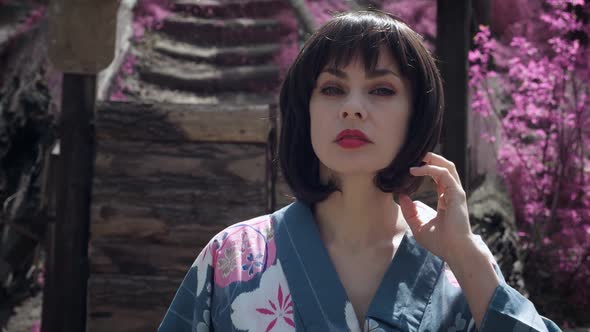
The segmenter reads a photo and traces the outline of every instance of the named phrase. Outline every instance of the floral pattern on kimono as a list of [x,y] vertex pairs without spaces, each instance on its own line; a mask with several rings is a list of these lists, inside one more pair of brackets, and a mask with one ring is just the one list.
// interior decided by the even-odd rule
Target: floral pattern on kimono
[[[158,332],[252,331],[277,332],[305,331],[314,332],[391,332],[478,331],[461,288],[448,264],[419,245],[408,230],[403,237],[362,322],[358,322],[355,312],[320,236],[311,208],[307,204],[297,201],[271,214],[258,217],[229,226],[214,236],[197,257],[181,283],[159,327]],[[539,314],[532,303],[506,283],[492,253],[478,236],[478,244],[484,249],[501,281],[494,292],[481,323],[480,332],[510,331],[515,332],[525,331],[552,332],[561,331],[555,323]]]

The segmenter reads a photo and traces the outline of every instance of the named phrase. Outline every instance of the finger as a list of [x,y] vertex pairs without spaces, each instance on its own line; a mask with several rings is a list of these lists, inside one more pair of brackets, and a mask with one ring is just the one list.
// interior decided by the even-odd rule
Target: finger
[[437,190],[439,195],[448,192],[458,192],[462,191],[462,189],[448,169],[443,167],[431,165],[425,165],[423,166],[410,168],[410,173],[415,176],[428,176],[432,177],[437,184]]
[[400,193],[399,198],[399,202],[402,213],[406,221],[410,227],[412,231],[412,233],[417,234],[425,225],[429,224],[431,220],[437,216],[437,212],[428,206],[423,203],[419,201],[413,202],[409,196]]
[[444,193],[445,191],[441,183],[436,183],[437,194],[438,196],[437,210],[446,210],[447,206],[446,197]]
[[447,168],[457,183],[461,183],[455,164],[442,156],[429,151],[423,159],[423,161],[430,165],[441,166]]
[[413,234],[417,234],[419,231],[423,223],[419,218],[418,212],[416,207],[413,201],[407,195],[401,194],[399,196],[399,204],[403,215]]

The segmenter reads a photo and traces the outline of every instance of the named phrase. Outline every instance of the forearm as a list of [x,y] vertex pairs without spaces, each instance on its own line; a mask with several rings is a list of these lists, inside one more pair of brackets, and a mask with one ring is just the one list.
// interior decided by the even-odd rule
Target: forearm
[[447,262],[456,278],[464,294],[477,327],[479,329],[493,294],[495,290],[500,283],[500,279],[495,272],[493,266],[493,257],[490,257],[488,253],[478,246],[475,239],[471,239],[463,242],[456,248],[455,253]]

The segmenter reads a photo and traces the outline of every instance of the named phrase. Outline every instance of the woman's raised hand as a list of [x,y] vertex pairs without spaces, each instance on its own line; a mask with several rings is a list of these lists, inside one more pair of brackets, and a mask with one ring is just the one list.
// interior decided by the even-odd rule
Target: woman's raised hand
[[420,245],[446,261],[456,256],[455,253],[473,240],[468,214],[466,195],[461,185],[460,179],[454,164],[440,155],[430,152],[423,159],[426,165],[410,168],[410,174],[414,176],[431,176],[436,184],[438,196],[437,210],[435,211],[423,203],[419,202],[413,202],[407,195],[401,194],[399,200],[402,213],[411,229],[415,239]]

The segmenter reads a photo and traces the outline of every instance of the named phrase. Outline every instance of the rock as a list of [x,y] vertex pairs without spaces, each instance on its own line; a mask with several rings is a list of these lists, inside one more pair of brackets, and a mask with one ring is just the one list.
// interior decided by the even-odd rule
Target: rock
[[31,332],[36,325],[37,327],[41,319],[42,303],[42,292],[40,291],[34,296],[26,299],[19,305],[14,308],[14,313],[8,321],[6,326],[2,330],[2,332]]
[[475,185],[468,198],[468,207],[473,233],[480,234],[494,255],[507,282],[522,294],[528,297],[528,294],[523,276],[523,264],[521,260],[521,254],[515,221],[513,206],[502,179],[498,176],[492,175],[484,175],[484,179],[480,179],[480,185]]

